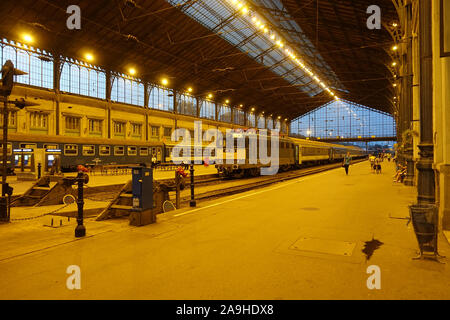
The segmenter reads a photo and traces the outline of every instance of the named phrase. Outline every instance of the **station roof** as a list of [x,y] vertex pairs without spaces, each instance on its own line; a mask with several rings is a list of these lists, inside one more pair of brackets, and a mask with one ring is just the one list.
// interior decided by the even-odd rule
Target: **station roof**
[[[392,112],[391,101],[392,95],[389,50],[393,41],[386,29],[370,30],[366,27],[367,11],[373,0],[266,0],[242,1],[248,9],[270,29],[269,34],[276,33],[284,42],[284,47],[274,45],[252,22],[233,7],[233,0],[95,0],[10,0],[0,2],[0,35],[19,41],[19,34],[25,30],[34,33],[36,40],[34,46],[70,57],[82,59],[87,50],[95,54],[95,64],[124,74],[129,67],[137,69],[137,77],[158,84],[162,76],[170,80],[169,86],[181,90],[193,86],[195,94],[203,96],[212,92],[219,103],[229,98],[234,105],[244,104],[244,108],[255,107],[266,114],[292,119],[334,99],[324,88],[286,55],[284,50],[290,49],[289,54],[294,54],[339,97],[386,112]],[[80,30],[69,30],[65,25],[69,15],[65,10],[73,3],[81,8],[82,25]],[[396,15],[391,0],[378,0],[384,23],[391,23]]]

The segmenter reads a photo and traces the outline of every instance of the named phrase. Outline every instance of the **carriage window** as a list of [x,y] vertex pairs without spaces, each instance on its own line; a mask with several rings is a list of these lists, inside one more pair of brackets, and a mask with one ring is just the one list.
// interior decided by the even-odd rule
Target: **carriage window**
[[140,156],[147,156],[149,155],[148,148],[146,147],[141,147],[140,150]]
[[103,145],[99,147],[99,155],[102,156],[109,156],[110,154],[110,146],[107,146]]
[[59,145],[57,144],[43,144],[43,148],[46,149],[59,149]]
[[129,146],[128,149],[127,154],[130,155],[137,155],[137,147],[133,146]]
[[123,156],[124,154],[124,146],[115,146],[114,149],[114,155],[119,156]]
[[83,156],[91,156],[95,155],[95,146],[93,145],[83,145],[82,150]]
[[64,155],[73,156],[79,155],[78,154],[78,145],[72,144],[68,144],[64,145]]

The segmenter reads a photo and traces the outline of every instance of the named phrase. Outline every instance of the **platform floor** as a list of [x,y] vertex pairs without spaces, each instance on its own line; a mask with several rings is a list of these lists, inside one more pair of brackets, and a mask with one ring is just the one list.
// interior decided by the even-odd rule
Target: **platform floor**
[[[0,299],[306,299],[450,299],[450,270],[448,258],[445,264],[410,259],[417,254],[417,244],[411,224],[402,218],[409,216],[408,207],[415,199],[415,188],[392,182],[393,163],[383,163],[383,174],[372,174],[367,161],[350,167],[350,173],[347,177],[342,168],[277,184],[254,191],[202,203],[195,210],[187,209],[159,215],[157,224],[140,227],[128,227],[128,220],[109,220],[105,222],[86,221],[87,237],[77,241],[73,236],[74,222],[62,228],[46,228],[35,221],[0,225],[0,241],[3,247],[0,257]],[[66,285],[68,265],[78,265],[81,269],[81,290],[67,290]],[[369,276],[366,272],[369,265],[378,265],[381,271],[381,290],[368,290],[366,283]],[[363,252],[365,242],[373,239],[383,242],[369,259]],[[439,242],[441,254],[450,257],[450,245],[442,235]]]

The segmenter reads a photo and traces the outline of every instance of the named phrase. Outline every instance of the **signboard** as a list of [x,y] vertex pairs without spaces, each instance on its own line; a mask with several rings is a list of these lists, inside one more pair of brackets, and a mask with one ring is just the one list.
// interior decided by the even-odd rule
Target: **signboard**
[[45,151],[48,153],[61,153],[61,149],[46,149]]
[[33,152],[33,149],[22,148],[20,149],[16,149],[12,150],[16,153],[25,152]]
[[450,1],[446,0],[441,0],[440,11],[440,31],[441,53],[441,57],[450,57]]

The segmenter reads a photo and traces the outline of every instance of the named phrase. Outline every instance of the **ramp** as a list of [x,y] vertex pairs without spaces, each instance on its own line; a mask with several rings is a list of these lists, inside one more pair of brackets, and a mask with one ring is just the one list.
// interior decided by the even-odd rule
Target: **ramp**
[[128,215],[130,214],[132,207],[132,182],[130,179],[123,187],[114,198],[106,208],[97,216],[96,221],[104,220],[110,218],[118,217]]
[[[126,216],[130,215],[133,206],[132,201],[132,182],[130,179],[118,193],[106,208],[97,216],[96,221],[104,220],[110,218]],[[175,189],[174,185],[168,185],[164,183],[160,183],[154,179],[153,184],[153,202],[154,208],[152,209],[154,214],[158,214],[164,212],[163,208],[163,204],[166,200],[170,200],[169,195],[169,191],[173,191]]]
[[[24,206],[38,206],[58,204],[62,204],[62,198],[67,194],[73,194],[73,190],[71,185],[67,185],[61,177],[57,177],[43,176],[30,187],[24,194],[13,200],[11,206],[15,207]],[[56,181],[55,185],[51,186],[51,183]]]

